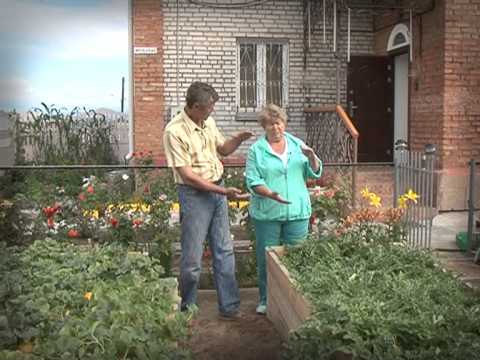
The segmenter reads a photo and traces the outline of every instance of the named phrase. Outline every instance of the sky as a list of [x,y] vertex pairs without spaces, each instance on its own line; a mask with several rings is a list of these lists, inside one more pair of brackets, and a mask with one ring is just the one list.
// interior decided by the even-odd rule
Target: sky
[[125,77],[126,84],[125,107],[128,107],[127,95],[128,85],[128,0],[0,0],[0,110],[10,111],[14,109],[21,112],[40,106],[41,102],[58,107],[64,107],[70,110],[77,106],[91,109],[104,108],[120,111],[122,77]]

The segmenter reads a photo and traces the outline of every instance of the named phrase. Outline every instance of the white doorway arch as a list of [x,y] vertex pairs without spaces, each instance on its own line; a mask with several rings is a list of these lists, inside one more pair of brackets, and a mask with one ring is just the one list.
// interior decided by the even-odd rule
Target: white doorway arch
[[393,139],[394,143],[400,139],[408,142],[408,120],[409,88],[408,84],[409,62],[410,38],[410,33],[408,27],[404,24],[397,24],[392,30],[388,39],[387,52],[394,52],[394,134]]
[[402,48],[410,45],[410,33],[408,27],[404,24],[397,24],[392,30],[390,34],[388,39],[387,50],[388,52]]

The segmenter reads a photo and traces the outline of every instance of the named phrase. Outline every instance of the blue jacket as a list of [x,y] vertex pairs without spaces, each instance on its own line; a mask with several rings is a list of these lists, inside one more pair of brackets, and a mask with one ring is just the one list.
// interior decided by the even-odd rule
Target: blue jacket
[[[306,184],[307,177],[319,178],[322,172],[322,166],[321,161],[319,170],[316,174],[311,167],[308,158],[302,153],[301,148],[303,141],[288,133],[285,133],[288,149],[288,159],[286,168],[278,156],[273,153],[265,136],[256,141],[249,149],[246,165],[246,185],[252,195],[250,200],[249,211],[251,217],[258,220],[281,221],[308,219],[311,214],[311,205],[309,193]],[[274,192],[278,192],[280,196],[292,203],[282,204],[274,200],[259,195],[254,192],[252,188],[259,185],[264,185]]]

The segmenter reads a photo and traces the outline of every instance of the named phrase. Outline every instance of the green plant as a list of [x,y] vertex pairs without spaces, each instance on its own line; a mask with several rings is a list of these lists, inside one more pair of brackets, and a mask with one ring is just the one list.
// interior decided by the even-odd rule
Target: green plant
[[[297,247],[289,248],[286,257],[283,261],[305,295],[313,305],[313,315],[289,338],[285,359],[334,359],[341,353],[354,360],[380,359],[385,360],[470,359],[477,358],[480,350],[480,299],[477,294],[467,290],[455,276],[443,269],[430,252],[409,247],[392,232],[388,225],[377,221],[377,211],[360,211],[350,219],[351,223],[341,231],[326,237],[311,236],[309,240]],[[368,197],[375,204],[377,199]]]
[[311,196],[312,214],[311,223],[316,223],[331,219],[335,221],[339,221],[346,214],[349,209],[349,203],[351,198],[347,184],[338,177],[330,177],[326,176],[319,179],[318,184],[310,189]]
[[112,131],[113,125],[105,119],[105,115],[97,113],[93,110],[84,109],[83,114],[78,107],[70,111],[41,103],[42,107],[31,110],[27,121],[22,121],[16,114],[12,114],[15,124],[15,143],[17,147],[16,151],[18,155],[17,162],[28,162],[25,147],[27,143],[31,143],[33,147],[33,157],[31,161],[35,164],[112,164],[117,162],[114,153],[114,148],[118,143]]
[[179,347],[177,342],[187,336],[187,323],[192,313],[179,313],[176,279],[160,279],[163,270],[158,261],[142,255],[128,252],[126,248],[116,245],[107,245],[85,251],[76,246],[62,244],[52,240],[36,241],[32,246],[22,252],[10,250],[7,258],[0,256],[0,268],[4,289],[0,292],[6,312],[0,313],[0,325],[6,325],[0,333],[2,348],[14,349],[18,344],[31,344],[33,359],[110,359],[125,358],[134,359],[185,358],[189,355]]

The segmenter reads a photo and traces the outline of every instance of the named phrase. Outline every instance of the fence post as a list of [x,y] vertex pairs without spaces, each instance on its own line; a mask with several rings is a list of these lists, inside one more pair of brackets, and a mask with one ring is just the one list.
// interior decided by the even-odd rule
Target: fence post
[[469,179],[469,188],[468,211],[468,221],[467,240],[468,242],[467,251],[471,251],[473,249],[474,235],[474,223],[475,201],[475,179],[476,163],[474,159],[471,159],[469,163],[470,174]]
[[406,141],[402,139],[398,139],[395,143],[394,160],[394,190],[393,203],[393,207],[397,207],[397,200],[399,195],[400,189],[400,184],[401,170],[402,160],[404,153],[408,148],[408,145]]
[[426,192],[426,195],[420,194],[421,199],[423,195],[423,214],[426,219],[425,235],[426,239],[425,239],[428,248],[431,248],[431,230],[433,221],[434,211],[434,192],[436,195],[435,168],[435,161],[436,149],[435,145],[431,144],[426,144],[424,154],[425,152],[425,162],[424,166],[425,174],[425,187],[422,191]]

